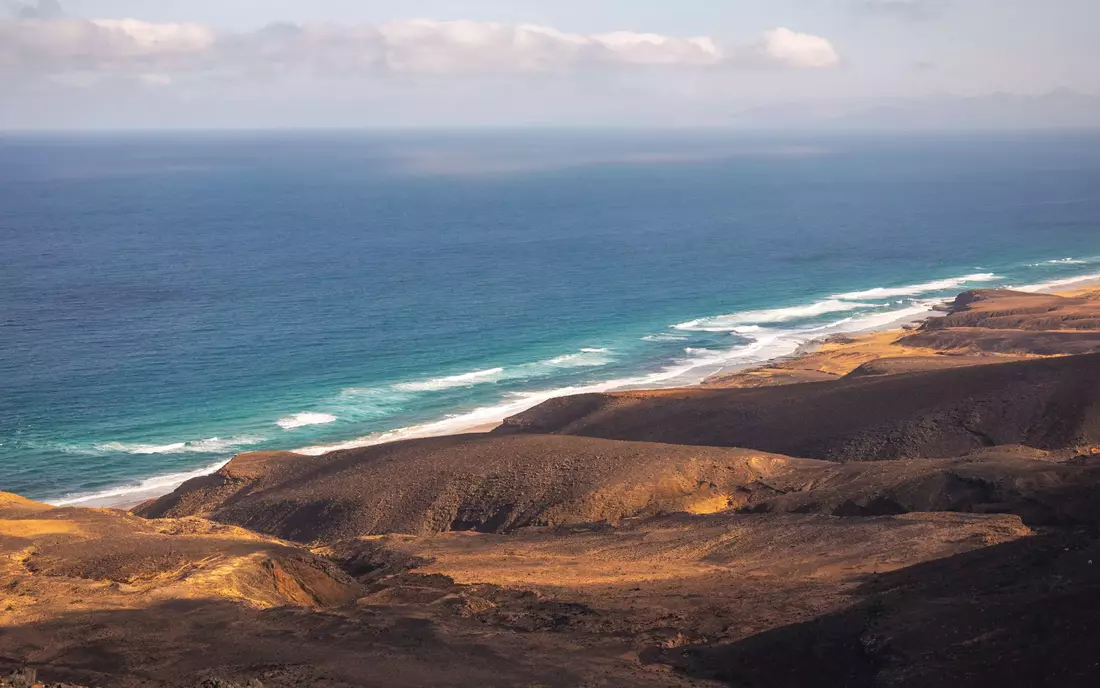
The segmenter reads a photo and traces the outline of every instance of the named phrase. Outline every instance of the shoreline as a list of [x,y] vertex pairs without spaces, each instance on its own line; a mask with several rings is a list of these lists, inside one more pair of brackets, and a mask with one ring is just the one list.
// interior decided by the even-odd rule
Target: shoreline
[[[789,374],[804,375],[789,382],[808,382],[838,379],[863,363],[879,359],[936,355],[931,350],[890,349],[898,339],[910,333],[906,326],[912,326],[940,316],[930,307],[918,314],[909,314],[867,329],[848,333],[824,334],[800,344],[794,352],[767,360],[721,367],[697,382],[669,388],[686,387],[714,388],[724,386],[722,380],[739,377],[761,379],[761,384],[725,385],[730,386],[758,386],[784,383],[775,380]],[[184,480],[170,485],[158,483],[144,490],[138,488],[123,495],[96,497],[67,501],[65,506],[72,506],[129,510],[148,500],[158,498],[175,490]],[[1033,285],[1016,288],[1031,293],[1045,293],[1069,297],[1092,291],[1100,284],[1100,276],[1091,275],[1077,279],[1059,280],[1050,286]],[[442,432],[411,433],[372,443],[379,444],[420,438],[488,433],[500,426],[505,418],[487,420],[479,417],[476,423],[465,427],[455,427]],[[198,470],[187,479],[215,472],[230,461],[231,457],[222,464]],[[645,391],[668,388],[651,387],[607,391]],[[1007,361],[1019,359],[1013,357],[990,355]],[[383,435],[399,434],[401,431],[392,431]],[[287,453],[300,453],[289,449]],[[332,451],[341,449],[337,445]]]

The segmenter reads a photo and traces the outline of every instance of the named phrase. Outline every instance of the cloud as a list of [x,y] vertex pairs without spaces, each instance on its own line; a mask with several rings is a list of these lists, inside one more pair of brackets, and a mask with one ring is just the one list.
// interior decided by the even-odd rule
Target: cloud
[[829,68],[840,65],[840,57],[830,42],[823,38],[808,34],[794,32],[784,27],[765,32],[761,46],[764,54],[771,60],[777,63],[796,68]]
[[[754,46],[725,46],[709,36],[683,37],[623,31],[584,35],[532,24],[509,25],[490,22],[409,20],[354,26],[327,23],[273,24],[257,31],[227,34],[194,23],[152,23],[134,19],[23,18],[0,21],[0,71],[23,73],[120,72],[167,74],[171,72],[266,73],[373,74],[424,74],[443,75],[578,72],[604,68],[661,68],[692,69],[754,66],[762,64],[804,69],[835,67],[841,60],[828,39],[782,28],[766,31]],[[36,12],[49,3],[41,0]]]
[[22,73],[55,73],[144,69],[151,65],[160,65],[166,68],[188,69],[196,65],[195,59],[207,55],[216,45],[216,34],[209,29],[195,24],[155,24],[134,20],[19,19],[11,21],[0,21],[0,70],[14,71]]
[[626,32],[591,35],[574,34],[536,25],[506,25],[488,22],[411,20],[390,22],[373,27],[347,27],[326,24],[278,25],[251,35],[234,37],[238,54],[289,65],[325,70],[348,71],[362,70],[429,74],[543,72],[604,65],[635,66],[711,66],[723,63],[724,55],[712,39],[705,37],[684,38]]

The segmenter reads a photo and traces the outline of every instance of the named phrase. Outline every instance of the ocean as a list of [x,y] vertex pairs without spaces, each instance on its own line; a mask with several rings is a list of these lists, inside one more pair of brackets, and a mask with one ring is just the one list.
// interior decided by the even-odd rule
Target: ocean
[[1009,286],[1033,289],[1100,277],[1100,134],[1089,132],[997,134],[756,134],[723,132],[529,131],[395,132],[136,133],[0,136],[0,489],[59,504],[103,504],[161,493],[245,450],[284,449],[308,453],[478,427],[563,393],[690,384],[721,370],[787,355],[818,336],[887,327],[967,288]]

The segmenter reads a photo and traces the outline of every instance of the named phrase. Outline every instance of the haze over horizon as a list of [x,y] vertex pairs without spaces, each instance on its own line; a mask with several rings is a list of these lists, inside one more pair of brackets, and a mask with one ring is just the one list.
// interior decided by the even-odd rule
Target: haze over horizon
[[686,0],[673,7],[643,7],[620,0],[594,2],[526,0],[407,1],[302,0],[160,3],[154,6],[132,0],[38,0],[28,4],[10,0],[0,6],[0,130],[51,129],[105,129],[549,126],[741,126],[879,128],[1024,128],[1100,126],[1100,45],[1089,36],[1100,17],[1100,7],[1087,0],[1057,0],[1042,4],[1020,0],[785,0],[731,4]]

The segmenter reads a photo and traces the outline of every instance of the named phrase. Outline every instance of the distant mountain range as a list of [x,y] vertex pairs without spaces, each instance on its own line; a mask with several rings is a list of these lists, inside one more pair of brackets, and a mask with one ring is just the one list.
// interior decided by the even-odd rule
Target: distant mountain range
[[732,123],[741,126],[787,128],[804,127],[842,129],[1024,129],[1100,127],[1100,97],[1061,88],[1045,95],[1033,96],[1002,93],[971,97],[941,95],[915,99],[894,99],[853,103],[829,102],[793,102],[749,109],[734,115]]

